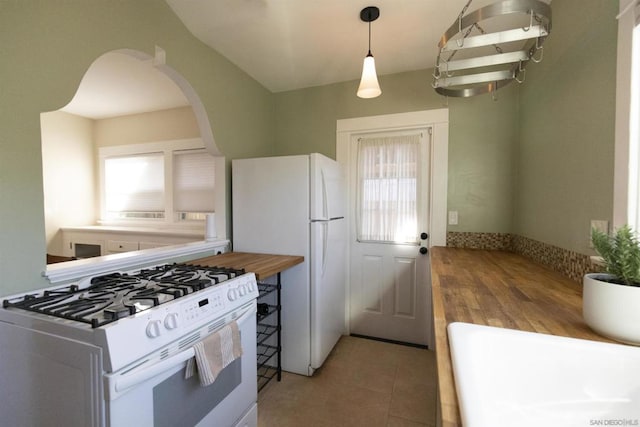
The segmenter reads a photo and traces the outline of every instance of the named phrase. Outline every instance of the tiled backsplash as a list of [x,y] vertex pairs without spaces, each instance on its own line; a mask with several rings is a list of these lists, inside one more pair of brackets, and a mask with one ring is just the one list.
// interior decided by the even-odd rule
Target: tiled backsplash
[[475,249],[496,250],[502,250],[511,251],[512,243],[512,235],[505,233],[490,233],[468,232],[447,232],[447,246],[450,247]]
[[581,282],[585,273],[597,271],[597,267],[592,264],[588,255],[581,254],[531,239],[522,236],[505,233],[447,232],[447,247],[510,251],[522,255],[561,273],[575,281]]

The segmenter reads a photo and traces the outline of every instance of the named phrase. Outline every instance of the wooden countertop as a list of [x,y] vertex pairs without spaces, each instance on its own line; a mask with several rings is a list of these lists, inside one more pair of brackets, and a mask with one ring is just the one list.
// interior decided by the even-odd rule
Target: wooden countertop
[[449,351],[449,345],[446,327],[451,322],[464,322],[599,341],[611,341],[594,333],[582,320],[582,286],[560,274],[519,255],[507,252],[434,247],[431,251],[432,294],[440,408],[442,419],[442,427],[462,427]]
[[305,257],[299,256],[265,254],[234,252],[230,252],[222,254],[189,261],[189,264],[207,266],[213,266],[243,269],[248,272],[253,272],[258,280],[267,278],[303,262]]

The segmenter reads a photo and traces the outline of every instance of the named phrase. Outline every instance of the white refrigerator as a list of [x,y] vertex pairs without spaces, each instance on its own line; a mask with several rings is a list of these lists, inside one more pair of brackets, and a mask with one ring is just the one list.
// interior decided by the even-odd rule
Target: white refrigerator
[[305,262],[282,272],[282,368],[286,371],[310,376],[323,362],[345,330],[346,278],[346,260],[345,181],[339,164],[326,156],[315,154],[232,160],[233,251],[303,256]]

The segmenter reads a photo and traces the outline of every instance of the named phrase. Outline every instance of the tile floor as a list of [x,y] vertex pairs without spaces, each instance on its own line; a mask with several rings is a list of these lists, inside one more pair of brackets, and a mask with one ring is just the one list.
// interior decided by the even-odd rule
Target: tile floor
[[435,355],[433,351],[349,336],[343,336],[325,362],[322,368],[316,371],[312,378],[283,372],[282,381],[278,383],[274,379],[258,394],[258,427],[328,427],[349,426],[384,427],[435,426],[436,400],[436,376]]

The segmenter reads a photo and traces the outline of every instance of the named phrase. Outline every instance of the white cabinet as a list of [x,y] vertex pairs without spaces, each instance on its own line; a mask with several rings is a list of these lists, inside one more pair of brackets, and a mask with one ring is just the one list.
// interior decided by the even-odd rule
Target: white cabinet
[[139,249],[139,242],[137,241],[112,240],[107,240],[107,253],[118,253],[122,252],[135,251]]
[[85,258],[155,248],[204,240],[204,231],[192,230],[167,230],[136,228],[93,226],[85,227],[71,227],[62,229],[64,256],[79,258]]
[[63,248],[64,252],[61,256],[80,258],[87,258],[104,255],[106,252],[104,236],[98,235],[85,234],[67,233],[63,231]]

